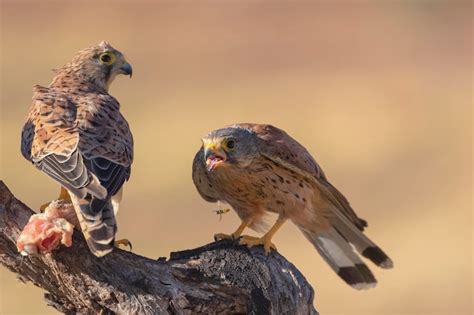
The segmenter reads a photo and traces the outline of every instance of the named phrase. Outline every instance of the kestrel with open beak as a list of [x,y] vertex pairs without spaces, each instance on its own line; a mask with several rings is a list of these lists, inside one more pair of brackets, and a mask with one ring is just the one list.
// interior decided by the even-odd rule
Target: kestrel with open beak
[[[252,124],[238,124],[210,132],[202,141],[202,146],[195,156],[193,164],[193,181],[200,195],[209,202],[224,201],[231,205],[243,222],[233,234],[215,234],[216,239],[239,239],[240,244],[249,246],[262,245],[267,253],[275,246],[270,241],[279,228],[289,219],[298,227],[337,274],[347,283],[357,289],[366,289],[375,286],[376,279],[359,255],[366,257],[378,266],[384,268],[393,268],[393,263],[389,257],[362,232],[368,223],[357,216],[347,200],[327,179],[321,168],[305,148],[283,131],[270,125]],[[278,215],[276,223],[260,238],[241,235],[246,227],[257,230],[263,226],[265,214],[270,212]]]

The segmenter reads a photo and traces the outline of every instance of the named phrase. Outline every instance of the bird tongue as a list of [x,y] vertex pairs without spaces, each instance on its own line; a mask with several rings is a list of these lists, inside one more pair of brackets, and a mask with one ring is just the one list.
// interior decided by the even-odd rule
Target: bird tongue
[[207,170],[210,172],[211,171],[215,168],[218,163],[223,161],[223,158],[219,156],[215,155],[212,155],[208,157],[206,161]]

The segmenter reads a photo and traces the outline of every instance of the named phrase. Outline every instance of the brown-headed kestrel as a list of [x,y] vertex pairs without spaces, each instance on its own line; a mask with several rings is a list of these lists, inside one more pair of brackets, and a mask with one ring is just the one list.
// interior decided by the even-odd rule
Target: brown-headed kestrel
[[[323,258],[342,279],[356,289],[366,289],[375,286],[376,280],[372,273],[359,256],[360,254],[382,268],[392,268],[393,264],[390,258],[362,232],[368,223],[357,216],[347,200],[327,179],[321,168],[305,148],[283,131],[270,125],[250,124],[238,124],[210,132],[202,141],[202,146],[195,156],[193,164],[193,180],[201,196],[209,202],[225,201],[236,211],[242,222],[236,231],[230,235],[216,234],[216,239],[240,239],[240,243],[248,246],[263,245],[267,254],[274,246],[271,242],[272,237],[287,219],[291,220],[314,246]],[[256,230],[262,229],[265,213],[277,213],[278,219],[262,238],[241,235],[246,227]]]
[[56,74],[49,87],[35,86],[33,100],[22,133],[21,151],[24,157],[31,162],[39,169],[62,185],[59,199],[72,200],[83,233],[91,252],[97,256],[102,256],[112,251],[115,244],[115,237],[117,226],[115,217],[121,200],[123,184],[129,179],[133,154],[133,138],[127,122],[120,112],[120,103],[108,93],[109,86],[118,74],[132,75],[132,68],[121,53],[106,42],[101,42],[99,45],[81,50],[67,64],[56,70]]

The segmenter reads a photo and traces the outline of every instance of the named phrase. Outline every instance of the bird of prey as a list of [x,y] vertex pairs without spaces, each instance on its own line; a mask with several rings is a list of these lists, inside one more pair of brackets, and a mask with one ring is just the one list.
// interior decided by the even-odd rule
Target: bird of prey
[[[233,125],[213,131],[202,139],[202,146],[195,156],[193,163],[193,181],[200,195],[208,202],[225,201],[236,211],[242,222],[233,234],[216,234],[215,239],[239,239],[240,244],[249,246],[263,245],[266,253],[275,248],[270,240],[288,218],[297,226],[336,273],[347,283],[355,289],[367,289],[375,286],[376,280],[371,271],[361,259],[359,254],[367,258],[382,268],[392,268],[393,264],[390,258],[362,232],[368,223],[357,216],[347,200],[328,180],[321,168],[307,150],[285,132],[271,125],[253,124],[246,123]],[[246,227],[260,231],[267,213],[276,213],[278,218],[275,224],[260,238],[241,235]]]
[[121,113],[119,102],[108,93],[109,86],[117,75],[122,74],[132,76],[132,67],[125,59],[123,54],[104,41],[98,45],[81,50],[65,65],[55,70],[56,74],[48,87],[35,86],[32,104],[27,115],[27,119],[22,131],[21,150],[24,157],[61,185],[60,199],[71,200],[77,214],[83,234],[92,253],[99,257],[111,252],[114,246],[117,226],[115,217],[122,197],[122,185],[129,179],[133,155],[133,138],[127,122]]

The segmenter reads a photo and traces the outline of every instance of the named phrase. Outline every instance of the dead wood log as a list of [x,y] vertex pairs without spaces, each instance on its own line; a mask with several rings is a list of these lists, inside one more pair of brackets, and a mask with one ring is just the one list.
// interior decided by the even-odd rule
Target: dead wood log
[[282,256],[275,252],[265,257],[262,247],[249,249],[229,241],[222,241],[209,244],[199,248],[171,253],[170,258],[151,259],[119,249],[102,258],[97,258],[90,253],[80,232],[74,233],[73,246],[69,248],[63,247],[48,255],[23,257],[17,251],[15,242],[25,224],[34,212],[14,197],[4,183],[0,180],[0,263],[16,274],[19,280],[26,282],[30,281],[37,286],[44,289],[46,302],[51,306],[64,313],[175,314],[221,314],[238,313],[261,314],[318,314],[313,306],[313,289],[300,272]]

